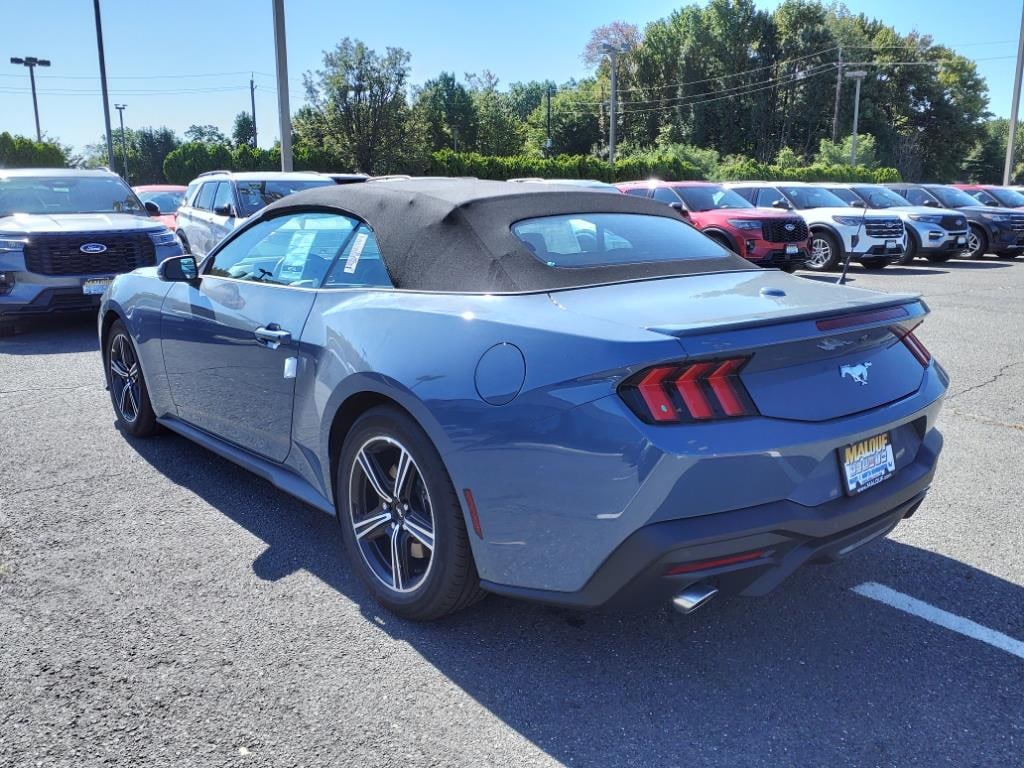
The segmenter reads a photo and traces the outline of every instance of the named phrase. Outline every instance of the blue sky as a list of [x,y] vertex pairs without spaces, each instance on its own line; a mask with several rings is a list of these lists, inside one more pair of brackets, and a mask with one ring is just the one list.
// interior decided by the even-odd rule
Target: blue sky
[[[362,39],[375,49],[398,45],[412,53],[412,83],[420,83],[444,70],[462,74],[490,69],[504,83],[549,78],[559,82],[588,73],[578,57],[592,28],[619,19],[642,26],[685,4],[666,0],[514,0],[492,3],[466,0],[424,3],[398,1],[286,0],[288,49],[293,112],[302,102],[301,73],[318,68],[322,52],[345,35]],[[271,0],[175,0],[169,3],[147,3],[136,0],[102,0],[111,103],[126,103],[125,120],[127,126],[166,125],[181,133],[191,123],[212,123],[229,133],[235,113],[249,108],[249,72],[255,72],[260,145],[267,146],[277,138]],[[29,136],[35,134],[26,69],[6,63],[11,56],[50,58],[54,64],[47,70],[37,70],[42,128],[47,134],[75,147],[98,141],[104,130],[91,0],[32,0],[18,3],[16,15],[6,14],[0,73],[0,129]],[[976,60],[990,87],[990,111],[1004,116],[1009,113],[1021,4],[1009,0],[847,0],[849,9],[879,18],[904,33],[916,29]],[[771,9],[778,0],[758,0],[760,6]],[[118,113],[111,108],[115,128]]]

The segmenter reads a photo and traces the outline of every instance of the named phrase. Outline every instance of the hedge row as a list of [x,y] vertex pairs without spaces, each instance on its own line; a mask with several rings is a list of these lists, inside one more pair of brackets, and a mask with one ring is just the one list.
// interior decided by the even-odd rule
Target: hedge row
[[13,136],[7,132],[1,132],[0,137],[0,168],[20,168],[65,167],[67,163],[67,157],[64,150],[57,144],[52,142],[40,142],[19,136]]
[[[704,174],[695,165],[677,158],[622,158],[614,166],[594,156],[559,156],[552,158],[540,158],[524,155],[501,157],[441,150],[430,155],[425,170],[422,162],[395,167],[395,172],[444,176],[467,176],[499,180],[521,177],[598,179],[607,182],[653,178],[671,181],[705,179]],[[220,169],[241,171],[276,170],[280,168],[280,149],[255,149],[245,145],[234,148],[214,144],[188,143],[169,153],[164,162],[164,173],[170,183],[186,184],[203,172]],[[885,182],[900,180],[898,172],[891,168],[872,169],[839,165],[815,165],[784,168],[749,160],[722,163],[718,176],[723,180],[763,179],[774,180]],[[326,151],[299,146],[295,149],[294,166],[296,170],[339,172],[349,170],[341,159]]]

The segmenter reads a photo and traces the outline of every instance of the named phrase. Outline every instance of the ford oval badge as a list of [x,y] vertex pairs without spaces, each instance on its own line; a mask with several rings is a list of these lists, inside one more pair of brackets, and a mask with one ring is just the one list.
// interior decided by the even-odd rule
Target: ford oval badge
[[107,251],[107,246],[101,243],[90,242],[81,245],[79,251],[85,254],[100,254]]

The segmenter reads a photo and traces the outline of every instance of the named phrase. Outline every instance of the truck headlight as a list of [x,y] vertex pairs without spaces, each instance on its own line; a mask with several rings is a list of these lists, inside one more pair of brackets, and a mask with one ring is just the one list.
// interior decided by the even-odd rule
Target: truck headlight
[[856,226],[862,223],[864,217],[858,216],[832,216],[833,220],[838,223],[845,226]]
[[924,223],[939,224],[942,219],[942,215],[930,214],[909,214],[908,217],[913,220]]
[[756,220],[742,219],[731,220],[731,219],[727,221],[733,227],[744,230],[750,230],[761,229],[762,223]]
[[161,230],[151,233],[150,236],[155,246],[163,246],[172,245],[177,242],[176,234],[165,228]]

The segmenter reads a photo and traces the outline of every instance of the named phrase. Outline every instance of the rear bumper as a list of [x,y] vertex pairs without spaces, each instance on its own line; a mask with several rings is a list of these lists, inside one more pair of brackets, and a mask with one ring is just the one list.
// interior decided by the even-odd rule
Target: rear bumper
[[[768,593],[804,564],[813,561],[837,559],[888,533],[903,519],[916,511],[931,484],[942,443],[941,434],[932,428],[926,436],[913,463],[902,468],[894,477],[858,496],[838,498],[811,508],[788,500],[715,514],[649,524],[635,531],[617,547],[579,591],[565,592],[524,588],[481,581],[482,588],[498,594],[561,606],[591,608],[606,604],[634,604],[666,599],[696,582],[712,582],[722,593],[755,596]],[[673,567],[752,553],[763,552],[757,559],[689,571],[679,575],[665,575]]]

